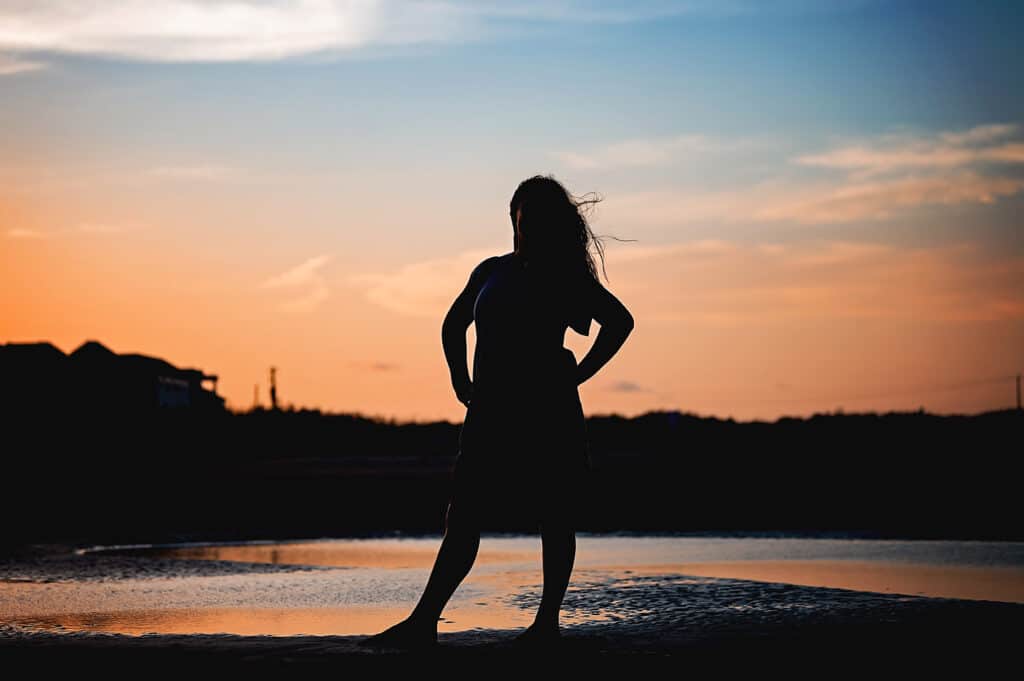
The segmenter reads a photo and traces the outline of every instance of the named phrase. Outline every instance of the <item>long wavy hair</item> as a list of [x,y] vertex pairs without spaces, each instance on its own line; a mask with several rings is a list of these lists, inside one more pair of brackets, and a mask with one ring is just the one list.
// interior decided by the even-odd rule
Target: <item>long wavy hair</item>
[[[607,273],[604,269],[604,248],[600,238],[593,233],[585,216],[590,207],[603,199],[591,193],[576,197],[550,175],[536,175],[520,182],[512,197],[509,206],[514,235],[515,252],[534,268],[540,269],[552,274],[564,276],[585,273],[599,280],[594,252],[601,260],[601,267],[607,281]],[[516,229],[516,213],[521,210],[519,229]]]

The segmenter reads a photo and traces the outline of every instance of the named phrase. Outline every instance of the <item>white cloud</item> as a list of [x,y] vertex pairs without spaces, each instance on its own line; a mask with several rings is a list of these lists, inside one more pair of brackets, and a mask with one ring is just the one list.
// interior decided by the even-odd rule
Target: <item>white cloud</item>
[[974,127],[966,131],[956,132],[945,132],[940,134],[941,139],[953,145],[974,144],[992,142],[1013,135],[1019,131],[1020,126],[1013,124],[988,124]]
[[283,303],[281,307],[298,312],[307,312],[317,307],[329,297],[329,288],[321,271],[332,256],[328,254],[324,254],[310,258],[302,263],[280,274],[270,277],[261,284],[261,288],[268,289],[285,289],[294,293],[299,292],[297,296]]
[[275,288],[300,286],[312,283],[320,276],[319,271],[332,257],[327,254],[313,257],[294,267],[278,275],[269,278],[261,285],[265,288]]
[[35,71],[47,68],[45,63],[37,61],[23,59],[2,54],[0,54],[0,76],[12,75],[27,72]]
[[48,238],[49,235],[43,232],[36,230],[24,228],[13,228],[6,231],[6,233],[9,238],[16,239],[43,239]]
[[914,209],[961,204],[989,204],[1024,191],[1024,179],[984,175],[965,171],[936,176],[912,176],[866,181],[849,180],[845,182],[765,183],[743,188],[714,192],[656,190],[615,195],[606,198],[602,211],[602,224],[615,227],[677,225],[717,222],[728,224],[748,224],[786,222],[805,225],[846,223],[885,220]]
[[18,53],[39,52],[103,56],[162,62],[275,60],[305,55],[345,53],[371,47],[480,40],[527,30],[535,22],[582,23],[627,23],[687,14],[720,15],[819,11],[819,4],[802,0],[784,0],[767,6],[753,0],[615,0],[598,4],[584,0],[537,0],[518,2],[471,0],[119,0],[115,2],[77,0],[37,0],[0,4],[0,50]]
[[99,235],[120,234],[130,231],[130,228],[119,225],[104,223],[81,223],[76,226],[45,231],[23,228],[15,228],[7,230],[7,236],[16,239],[48,239],[52,237],[62,237],[67,235],[82,234]]
[[349,280],[364,288],[368,299],[385,308],[403,315],[434,317],[443,315],[467,282],[471,272],[484,258],[505,253],[507,249],[496,248],[467,251],[454,256],[413,263],[403,266],[392,272],[382,273],[367,273],[352,275]]
[[766,219],[789,219],[804,223],[822,223],[885,219],[900,212],[921,206],[971,203],[990,204],[1002,197],[1012,196],[1024,190],[1024,178],[1006,171],[1005,165],[1024,164],[1024,143],[1020,142],[1021,126],[1009,122],[976,126],[966,130],[921,134],[884,135],[819,153],[800,156],[793,160],[798,164],[840,171],[846,174],[846,180],[838,185],[775,201],[759,213]]
[[1024,189],[1024,179],[984,176],[971,172],[962,172],[954,174],[891,179],[873,182],[854,182],[825,189],[796,191],[792,196],[776,197],[754,213],[754,218],[767,221],[787,220],[803,224],[820,224],[883,220],[903,211],[925,206],[948,205],[969,203],[992,204],[999,198],[1016,194]]
[[857,172],[865,176],[909,170],[941,170],[987,163],[1024,163],[1024,143],[1011,139],[1020,132],[1020,127],[1012,124],[990,124],[975,127],[964,131],[943,132],[932,135],[883,135],[876,139],[841,147],[821,153],[805,155],[795,158],[796,162],[803,165]]
[[397,0],[122,0],[115,2],[84,2],[80,0],[37,0],[0,5],[0,49],[12,52],[50,52],[95,55],[168,62],[270,60],[320,53],[341,53],[378,45],[406,45],[480,39],[507,29],[508,19],[557,22],[618,22],[643,21],[679,13],[713,11],[714,2],[617,2],[600,6],[578,1],[517,3],[461,1],[404,2]]
[[[682,187],[606,194],[601,211],[601,224],[616,227],[689,224],[702,222],[747,223],[789,222],[799,224],[830,224],[885,220],[919,208],[963,204],[991,204],[1024,191],[1024,176],[1007,166],[1024,164],[1024,142],[1016,141],[1022,134],[1021,126],[1010,124],[981,125],[962,131],[941,132],[928,135],[887,135],[817,153],[800,155],[791,159],[796,165],[827,170],[809,178],[806,172],[785,174],[785,159],[762,167],[772,168],[773,177],[752,184],[713,191]],[[609,145],[591,154],[563,158],[581,168],[606,168],[618,163],[622,167],[669,158],[672,144],[649,144]],[[669,137],[678,148],[688,143],[693,149],[722,149],[726,143],[698,136]],[[733,149],[743,149],[743,141],[737,141]]]
[[50,51],[77,54],[94,54],[163,61],[274,59],[332,48],[350,48],[365,44],[379,28],[379,2],[330,2],[322,0],[305,0],[298,2],[201,2],[197,0],[128,0],[121,2],[80,2],[76,0],[42,0],[34,3],[20,3],[0,9],[0,46],[11,51]]

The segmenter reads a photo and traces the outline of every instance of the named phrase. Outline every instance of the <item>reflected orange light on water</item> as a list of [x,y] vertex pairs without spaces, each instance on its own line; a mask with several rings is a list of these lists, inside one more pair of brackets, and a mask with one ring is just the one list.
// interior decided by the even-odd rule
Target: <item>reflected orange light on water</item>
[[[288,636],[303,635],[327,636],[366,635],[381,631],[408,616],[408,608],[365,607],[351,606],[344,608],[225,608],[163,609],[64,614],[16,619],[15,623],[48,630],[85,631],[113,633],[137,636],[149,633],[172,634],[216,634]],[[511,629],[528,626],[533,620],[532,613],[485,604],[477,604],[447,610],[438,627],[440,634],[477,629]]]
[[[250,545],[191,546],[142,550],[134,553],[158,557],[282,564],[362,568],[431,568],[441,542],[439,538],[433,547],[424,547],[420,542],[414,545],[402,540],[377,540],[370,542],[318,542]],[[541,558],[538,539],[537,551],[503,551],[482,547],[477,556],[476,565],[528,562],[535,561],[538,565]]]
[[[0,582],[0,610],[6,623],[51,631],[89,631],[137,635],[150,633],[315,636],[370,635],[406,618],[421,593],[442,539],[426,538],[335,540],[207,546],[156,547],[98,552],[83,562],[79,577],[24,571]],[[938,597],[1024,603],[1024,571],[1015,545],[1004,543],[873,541],[643,537],[584,537],[561,616],[563,626],[628,619],[648,613],[648,609],[702,607],[676,589],[676,581],[715,578],[742,582],[699,582],[699,592],[712,601],[741,589],[748,598],[770,602],[775,589],[763,590],[753,582],[778,583],[912,597]],[[485,538],[475,566],[444,611],[438,627],[440,633],[518,629],[531,624],[543,585],[541,544],[537,537]],[[806,593],[806,606],[829,609],[839,593]],[[312,566],[296,570],[261,567],[255,563]],[[638,587],[640,598],[621,598],[622,594]],[[204,564],[212,560],[237,563],[233,566]]]

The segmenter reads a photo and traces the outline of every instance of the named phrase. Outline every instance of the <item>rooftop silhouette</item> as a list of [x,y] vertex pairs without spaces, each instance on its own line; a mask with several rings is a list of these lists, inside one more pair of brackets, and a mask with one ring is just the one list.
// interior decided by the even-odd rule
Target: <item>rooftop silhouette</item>
[[216,393],[217,375],[210,375],[198,369],[177,367],[163,359],[135,353],[117,354],[96,340],[89,340],[67,355],[49,342],[27,343],[8,343],[0,346],[0,370],[5,386],[1,405],[10,408],[91,408],[133,410],[165,408],[224,409],[224,398]]

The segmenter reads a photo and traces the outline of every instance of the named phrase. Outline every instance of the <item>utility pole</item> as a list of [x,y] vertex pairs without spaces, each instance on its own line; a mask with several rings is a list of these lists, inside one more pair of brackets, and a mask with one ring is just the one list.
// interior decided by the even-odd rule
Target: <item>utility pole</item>
[[1016,376],[1016,391],[1017,409],[1018,411],[1022,410],[1021,387],[1021,380],[1022,376],[1020,372]]
[[276,377],[276,367],[271,366],[270,369],[270,390],[271,408],[276,411],[278,407],[277,400]]
[[254,410],[259,407],[259,395],[258,384],[254,384],[253,401],[253,408]]

